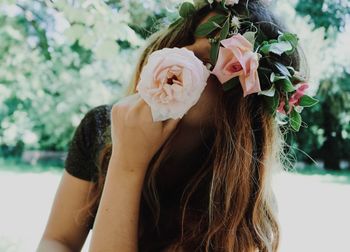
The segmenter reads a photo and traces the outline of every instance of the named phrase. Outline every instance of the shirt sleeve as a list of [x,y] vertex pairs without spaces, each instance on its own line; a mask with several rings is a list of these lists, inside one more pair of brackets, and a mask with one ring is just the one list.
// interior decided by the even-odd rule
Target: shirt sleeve
[[65,170],[71,175],[83,180],[97,182],[98,169],[96,160],[97,152],[101,146],[101,131],[106,130],[106,125],[108,125],[110,121],[108,113],[108,105],[101,105],[88,111],[75,130],[73,137],[69,145],[67,156],[64,165]]

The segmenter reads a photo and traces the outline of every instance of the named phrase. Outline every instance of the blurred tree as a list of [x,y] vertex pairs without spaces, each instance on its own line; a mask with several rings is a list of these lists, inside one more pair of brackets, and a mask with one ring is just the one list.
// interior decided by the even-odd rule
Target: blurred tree
[[[337,31],[331,35],[337,35],[335,33],[343,31],[346,23],[347,18],[349,18],[350,10],[350,1],[346,0],[299,0],[296,6],[296,10],[300,15],[304,16],[308,15],[315,26],[315,28],[324,27],[327,32],[329,32],[332,28]],[[329,33],[324,34],[326,35],[330,35]]]
[[66,150],[75,128],[88,110],[95,106],[117,101],[123,94],[124,87],[128,85],[139,50],[144,45],[145,39],[164,25],[168,24],[177,16],[176,5],[180,0],[161,1],[146,0],[141,2],[136,0],[111,0],[107,1],[95,0],[82,1],[68,0],[47,1],[13,0],[0,0],[0,36],[2,40],[0,45],[0,149],[3,153],[20,155],[23,149]]
[[[341,77],[334,79],[327,79],[323,80],[317,93],[317,96],[320,101],[318,105],[311,109],[304,111],[305,115],[310,125],[310,128],[303,128],[299,134],[295,135],[296,142],[294,145],[308,153],[314,158],[320,159],[324,161],[324,168],[331,170],[340,170],[340,164],[341,160],[345,160],[349,161],[350,141],[350,76],[348,72],[344,72]],[[298,158],[308,162],[312,160],[305,157],[302,153],[298,153]]]
[[[162,27],[172,22],[179,15],[175,6],[183,0],[162,1],[158,0],[89,0],[83,1],[71,0],[39,1],[19,0],[0,0],[0,78],[0,146],[4,153],[20,154],[23,149],[66,150],[75,128],[88,110],[95,106],[116,101],[122,94],[123,87],[128,84],[139,51],[145,44],[145,39]],[[344,85],[349,85],[349,74],[338,71],[349,65],[349,59],[343,47],[344,41],[337,43],[327,37],[324,30],[344,31],[344,21],[349,13],[349,3],[343,1],[317,0],[299,0],[296,6],[297,13],[310,16],[306,19],[296,15],[294,6],[288,1],[278,1],[277,12],[285,19],[291,30],[299,34],[311,71],[311,86],[316,93],[319,82],[323,88],[317,93],[321,101],[319,105],[303,112],[310,126],[295,137],[294,146],[316,158],[331,157],[327,146],[334,145],[330,151],[342,149],[333,156],[338,160],[333,164],[326,160],[327,166],[337,168],[341,158],[349,158],[345,152],[349,152],[349,111],[340,107],[349,103],[343,92]],[[332,117],[331,123],[322,119],[326,115],[327,120]],[[295,152],[301,156],[304,161],[306,157],[299,152]]]
[[[307,91],[316,95],[320,102],[317,106],[303,110],[303,117],[305,121],[301,130],[298,134],[293,134],[288,137],[287,141],[291,146],[291,150],[299,161],[311,162],[314,159],[324,160],[326,169],[339,169],[341,160],[349,160],[350,147],[349,140],[349,110],[346,104],[350,104],[349,95],[349,70],[350,62],[349,57],[350,49],[344,45],[348,44],[350,39],[346,22],[349,18],[350,10],[350,2],[347,0],[343,1],[321,0],[309,0],[285,1],[279,1],[276,7],[276,11],[285,20],[287,25],[291,30],[299,35],[301,47],[305,53],[305,57],[307,61],[310,72],[310,80],[309,78],[310,90]],[[295,15],[295,10],[298,15]]]

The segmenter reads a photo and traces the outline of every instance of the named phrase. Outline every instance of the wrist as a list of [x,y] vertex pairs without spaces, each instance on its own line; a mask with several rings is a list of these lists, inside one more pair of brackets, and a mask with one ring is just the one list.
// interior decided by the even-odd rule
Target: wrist
[[132,157],[121,151],[116,151],[118,150],[113,149],[111,155],[110,162],[113,168],[111,169],[116,169],[132,174],[137,174],[144,175],[146,172],[149,164],[149,160],[145,158],[141,158],[134,156]]
[[118,156],[111,156],[111,158],[108,167],[107,173],[107,177],[112,180],[114,185],[120,185],[126,193],[134,193],[138,192],[139,193],[142,189],[147,169],[143,167],[134,165],[135,164],[126,163],[118,158]]

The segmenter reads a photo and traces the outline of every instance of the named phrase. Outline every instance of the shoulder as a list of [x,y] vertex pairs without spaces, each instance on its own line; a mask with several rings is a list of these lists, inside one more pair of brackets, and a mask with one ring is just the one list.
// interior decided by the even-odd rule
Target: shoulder
[[96,164],[98,156],[100,152],[105,146],[105,145],[111,141],[111,134],[110,130],[111,120],[111,112],[113,105],[105,104],[106,105],[101,105],[93,108],[88,111],[82,121],[83,127],[86,131],[85,135],[86,139],[86,145],[89,149],[89,150],[92,155],[93,160]]
[[100,150],[104,147],[106,143],[110,141],[110,113],[113,105],[109,104],[104,104],[92,108],[85,114],[80,123],[75,130],[73,137],[69,145],[67,157],[65,161],[65,169],[72,175],[81,179],[92,181],[96,181],[98,168],[98,162],[97,162]]
[[81,127],[85,134],[86,139],[85,139],[88,144],[90,145],[94,144],[93,140],[103,140],[103,136],[105,135],[105,131],[110,125],[110,115],[112,107],[112,105],[106,104],[105,105],[101,105],[93,108],[88,111],[83,118],[79,126],[77,127]]
[[103,120],[98,123],[105,123],[107,119],[108,121],[110,118],[110,113],[112,106],[111,104],[103,104],[105,105],[100,105],[92,108],[86,113],[82,120],[82,123],[90,122],[96,122],[99,120]]
[[107,129],[109,128],[110,124],[110,114],[112,105],[107,104],[103,105],[100,105],[90,109],[85,115],[78,126],[77,130],[79,134],[83,137],[82,141],[86,144],[86,147],[90,148],[99,144],[103,144],[104,141],[107,140],[106,137],[108,138],[108,133]]

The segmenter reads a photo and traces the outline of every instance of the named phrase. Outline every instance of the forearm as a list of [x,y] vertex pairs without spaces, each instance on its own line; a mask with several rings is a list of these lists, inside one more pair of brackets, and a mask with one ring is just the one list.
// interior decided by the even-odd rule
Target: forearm
[[74,251],[64,244],[58,241],[54,240],[52,240],[42,239],[36,251],[37,252],[72,252]]
[[133,252],[137,251],[138,243],[138,225],[140,200],[144,176],[144,172],[138,172],[146,169],[143,167],[136,167],[128,162],[123,162],[119,156],[113,154],[110,160],[106,177],[104,188],[94,224],[89,251],[98,252],[118,251],[129,252]]

